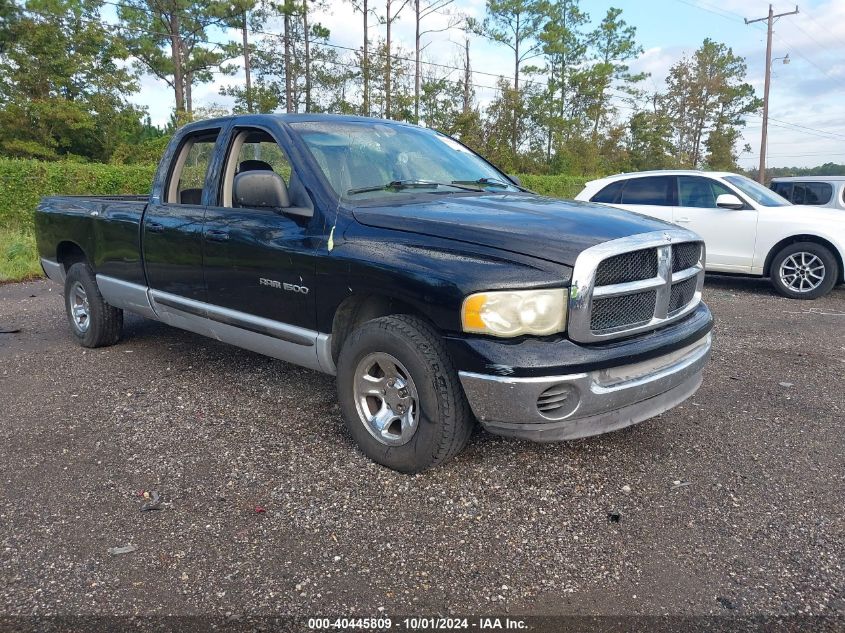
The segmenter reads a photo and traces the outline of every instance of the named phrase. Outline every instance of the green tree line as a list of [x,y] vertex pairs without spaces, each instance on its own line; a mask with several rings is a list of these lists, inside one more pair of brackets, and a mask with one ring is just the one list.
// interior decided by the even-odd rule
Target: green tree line
[[[351,0],[365,36],[357,49],[334,46],[330,31],[315,18],[330,5],[325,0],[0,0],[0,156],[19,158],[136,163],[155,161],[173,128],[188,120],[224,112],[217,107],[196,107],[194,90],[221,75],[232,77],[220,91],[234,103],[234,112],[319,112],[350,113],[419,122],[461,139],[506,170],[542,174],[588,175],[653,168],[682,167],[737,169],[737,144],[746,116],[761,105],[746,78],[746,62],[725,45],[706,38],[695,52],[675,61],[661,90],[646,90],[646,74],[631,71],[631,63],[643,52],[635,28],[617,7],[590,16],[578,0],[487,0],[485,15],[478,20],[462,15],[455,0]],[[130,101],[140,89],[140,77],[154,77],[172,102],[172,122],[161,128],[152,125],[146,112]],[[509,75],[496,76],[477,70],[476,49],[481,38],[511,53]],[[462,44],[453,64],[433,63],[424,56],[434,32],[446,29]],[[395,27],[398,20],[412,20],[416,37],[409,43],[397,41]],[[477,90],[493,86],[496,96],[482,103]]]

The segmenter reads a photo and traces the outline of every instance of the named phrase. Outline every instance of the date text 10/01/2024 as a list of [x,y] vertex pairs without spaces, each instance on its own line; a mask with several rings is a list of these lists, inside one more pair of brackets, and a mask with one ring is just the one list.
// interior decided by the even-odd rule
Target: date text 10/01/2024
[[482,617],[475,619],[463,618],[414,617],[395,620],[385,618],[308,618],[308,628],[312,630],[363,630],[384,631],[396,629],[411,630],[466,630],[470,629],[487,630],[528,630],[528,625],[524,620],[508,618],[488,617]]

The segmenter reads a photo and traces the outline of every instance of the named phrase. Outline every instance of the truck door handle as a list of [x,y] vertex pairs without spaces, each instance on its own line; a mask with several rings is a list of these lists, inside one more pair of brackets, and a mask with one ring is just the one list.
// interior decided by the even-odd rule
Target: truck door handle
[[691,221],[689,217],[681,217],[676,219],[677,222],[688,223]]
[[164,231],[164,227],[162,224],[154,222],[149,222],[145,225],[148,231],[154,233],[161,233]]
[[212,241],[225,241],[229,239],[229,234],[227,231],[219,230],[210,230],[206,232],[206,238]]

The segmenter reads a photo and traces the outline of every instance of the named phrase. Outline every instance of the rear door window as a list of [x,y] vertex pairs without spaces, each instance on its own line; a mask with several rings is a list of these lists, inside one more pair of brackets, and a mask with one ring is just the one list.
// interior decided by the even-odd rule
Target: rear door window
[[793,202],[792,197],[792,182],[776,182],[772,183],[770,188],[776,193],[780,195],[789,201]]
[[182,144],[175,160],[166,191],[166,202],[172,204],[178,204],[201,205],[203,192],[209,173],[209,169],[213,156],[219,130],[214,130],[201,133],[187,137]]
[[823,205],[829,202],[833,193],[833,188],[829,183],[811,182],[794,182],[793,197],[792,202],[796,204],[817,205]]
[[626,181],[620,200],[621,204],[630,204],[664,206],[672,206],[671,190],[673,178],[669,176],[655,176],[651,177],[636,178]]
[[592,202],[611,204],[615,203],[618,200],[619,194],[625,181],[617,181],[607,185],[591,198]]

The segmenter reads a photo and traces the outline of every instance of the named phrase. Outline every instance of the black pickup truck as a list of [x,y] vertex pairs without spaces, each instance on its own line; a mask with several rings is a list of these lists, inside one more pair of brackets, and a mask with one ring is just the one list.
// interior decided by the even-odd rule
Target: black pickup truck
[[697,391],[710,352],[712,317],[701,298],[705,252],[697,235],[660,221],[599,205],[559,201],[534,194],[454,139],[413,125],[356,117],[306,115],[244,115],[192,123],[176,133],[157,170],[149,197],[51,197],[43,200],[36,214],[38,248],[46,276],[62,284],[71,332],[84,347],[110,346],[120,339],[124,310],[335,376],[345,424],[363,452],[377,462],[404,472],[416,472],[445,461],[463,449],[476,420],[489,432],[540,441],[575,439],[621,428],[671,409]]

